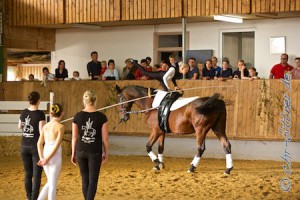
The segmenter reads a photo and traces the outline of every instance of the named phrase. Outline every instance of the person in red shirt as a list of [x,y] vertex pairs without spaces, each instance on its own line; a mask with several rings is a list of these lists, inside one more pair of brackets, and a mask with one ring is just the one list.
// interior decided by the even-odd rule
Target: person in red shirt
[[[138,80],[149,80],[150,78],[146,76],[143,75],[140,69],[137,69],[135,75],[135,79]],[[142,59],[141,62],[141,66],[144,67],[145,70],[149,72],[152,72],[152,67],[147,66],[147,61],[146,59]]]
[[278,64],[277,64],[271,69],[269,78],[272,79],[277,79],[284,78],[284,73],[287,71],[291,71],[293,70],[293,66],[289,65],[288,62],[288,54],[282,54],[281,57],[281,62]]
[[104,61],[101,61],[101,70],[100,75],[103,76],[103,75],[108,67],[107,68],[107,64],[106,60],[102,60]]

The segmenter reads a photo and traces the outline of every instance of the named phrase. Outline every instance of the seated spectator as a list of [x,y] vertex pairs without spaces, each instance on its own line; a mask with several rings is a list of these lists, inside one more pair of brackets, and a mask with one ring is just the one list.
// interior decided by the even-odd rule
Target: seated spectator
[[217,65],[218,61],[217,57],[213,56],[211,59],[213,68],[215,69],[215,74],[216,76],[218,72],[221,71],[222,68],[221,67]]
[[232,70],[233,69],[229,68],[229,60],[224,60],[222,63],[222,70],[217,73],[217,76],[215,76],[215,79],[219,79],[219,80],[223,81],[227,79],[232,79]]
[[284,73],[287,71],[292,71],[293,69],[293,67],[292,66],[288,64],[288,54],[285,54],[285,53],[281,55],[281,62],[278,64],[274,65],[270,72],[270,74],[269,78],[272,79],[277,79],[284,78]]
[[100,76],[104,76],[103,75],[105,72],[107,68],[107,63],[104,59],[102,62],[101,60],[101,67]]
[[[260,79],[257,75],[256,68],[252,67],[250,67],[248,71],[249,72],[247,76],[244,75],[244,70],[241,71],[241,79],[245,79],[252,80]],[[242,69],[246,69],[246,66],[244,65],[243,64]]]
[[65,62],[64,60],[60,60],[58,63],[58,68],[55,69],[55,80],[65,80],[63,79],[68,78],[68,71],[65,67]]
[[196,65],[196,59],[192,57],[193,58],[190,58],[188,62],[189,68],[189,70],[187,74],[187,78],[190,79],[194,80],[198,79],[199,75],[199,70],[197,66]]
[[199,70],[199,75],[198,79],[202,79],[203,77],[204,64],[201,62],[200,61],[197,65],[197,66]]
[[239,60],[237,64],[238,64],[238,68],[235,72],[234,70],[233,77],[235,79],[241,79],[241,72],[243,68],[243,70],[244,76],[248,77],[249,75],[249,73],[246,67],[246,65],[244,61],[245,60]]
[[31,81],[35,81],[34,76],[33,74],[30,74],[28,78],[30,78],[27,80]]
[[152,60],[151,57],[147,57],[145,58],[147,61],[147,68],[151,67],[152,69],[152,71],[156,71],[157,69],[155,67],[151,66],[151,65]]
[[102,79],[103,80],[119,80],[119,73],[117,69],[115,69],[115,64],[114,59],[113,61],[112,59],[108,61],[108,68],[104,73]]
[[209,58],[206,62],[206,67],[204,67],[202,77],[203,75],[203,79],[207,80],[214,79],[216,73],[215,72],[215,68],[213,68],[212,64],[212,60],[210,59]]
[[130,59],[126,59],[125,62],[126,65],[123,69],[121,76],[121,80],[134,80],[135,78],[135,73],[136,69],[132,64]]
[[98,52],[94,51],[91,54],[92,61],[90,61],[87,65],[87,69],[89,77],[93,80],[98,80],[100,79],[101,81],[101,68],[102,70],[101,64],[98,60]]
[[183,74],[179,72],[179,67],[183,62],[181,60],[180,64],[181,63],[179,66],[179,64],[176,60],[176,56],[173,54],[169,56],[169,63],[170,63],[169,67],[174,67],[175,69],[175,73],[174,77],[177,81],[177,79],[181,79],[183,78]]
[[162,61],[158,69],[156,70],[159,71],[168,71],[169,67],[167,63],[164,61]]
[[[143,75],[140,69],[137,69],[135,76],[135,79],[138,80],[149,80],[150,78],[146,76]],[[147,65],[148,61],[146,59],[142,59],[140,63],[141,63],[141,65],[146,71],[151,72],[152,72],[152,67],[148,67]]]
[[298,58],[295,58],[296,66],[296,68],[292,70],[292,79],[300,79],[300,57],[296,57]]
[[46,80],[55,80],[55,75],[50,73],[48,68],[46,67],[44,67],[43,70],[43,75],[44,75],[43,79]]
[[155,68],[155,71],[161,71],[160,67],[161,68],[162,67],[158,64],[155,64],[153,67],[154,70]]
[[80,75],[78,71],[74,71],[73,74],[73,75],[72,79],[75,80],[81,80]]

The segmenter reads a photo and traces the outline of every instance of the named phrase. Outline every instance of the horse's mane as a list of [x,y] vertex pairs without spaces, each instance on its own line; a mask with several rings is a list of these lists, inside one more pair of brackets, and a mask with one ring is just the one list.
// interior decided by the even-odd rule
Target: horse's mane
[[[142,86],[134,85],[130,85],[123,88],[124,91],[125,89],[128,90],[132,89],[137,91],[137,92],[143,96],[147,96],[148,94],[148,88]],[[154,94],[156,89],[152,88],[150,88],[151,95],[153,95]]]

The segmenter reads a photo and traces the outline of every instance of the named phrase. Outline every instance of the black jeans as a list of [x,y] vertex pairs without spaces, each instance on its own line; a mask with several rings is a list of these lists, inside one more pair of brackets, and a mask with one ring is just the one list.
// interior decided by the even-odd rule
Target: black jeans
[[82,178],[82,190],[84,197],[85,200],[92,200],[94,199],[96,194],[99,175],[100,171],[101,163],[102,153],[90,153],[77,151],[76,154],[76,159],[80,169],[80,173]]
[[25,173],[25,187],[27,199],[34,200],[36,200],[38,196],[41,183],[41,176],[43,168],[37,165],[39,158],[38,152],[36,147],[22,147],[21,150],[21,154],[23,162]]

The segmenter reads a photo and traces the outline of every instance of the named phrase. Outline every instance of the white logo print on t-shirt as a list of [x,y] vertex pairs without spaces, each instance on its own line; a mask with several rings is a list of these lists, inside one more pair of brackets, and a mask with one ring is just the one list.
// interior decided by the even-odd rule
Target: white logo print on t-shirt
[[34,134],[32,133],[34,130],[33,126],[31,124],[30,126],[31,117],[30,119],[29,115],[25,118],[25,122],[22,122],[23,129],[23,133],[22,133],[24,137],[29,137],[27,138],[34,137]]
[[92,129],[93,121],[90,121],[90,117],[86,123],[86,126],[82,126],[82,130],[84,131],[84,135],[82,137],[82,141],[85,143],[93,143],[95,140],[96,131],[93,127]]

